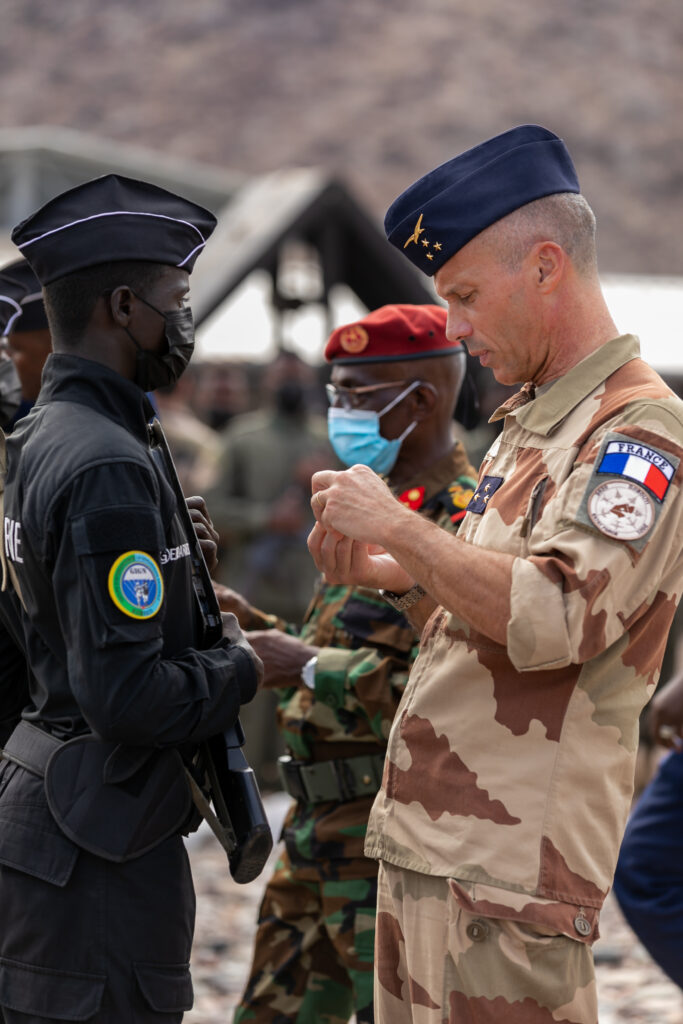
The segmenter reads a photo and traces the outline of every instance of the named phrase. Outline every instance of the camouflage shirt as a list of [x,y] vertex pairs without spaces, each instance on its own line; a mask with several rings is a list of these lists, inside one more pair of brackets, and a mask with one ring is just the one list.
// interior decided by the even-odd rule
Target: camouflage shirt
[[[316,761],[385,751],[391,723],[399,703],[411,665],[417,655],[417,636],[405,617],[380,597],[376,590],[330,585],[320,581],[308,610],[300,636],[303,641],[320,648],[312,690],[303,685],[280,690],[278,722],[290,754],[298,760]],[[377,869],[363,855],[363,845],[372,796],[367,796],[344,803],[296,804],[289,813],[283,832],[290,858],[299,867],[314,861],[323,872],[325,861],[335,877],[363,876]],[[405,504],[450,530],[458,529],[477,478],[459,441],[452,451],[398,496]]]
[[[479,481],[458,536],[470,544],[514,555],[506,646],[500,645],[440,607],[429,621],[391,732],[383,782],[371,814],[365,853],[405,868],[458,880],[463,907],[475,902],[478,913],[552,922],[575,939],[593,940],[598,911],[610,887],[632,794],[639,713],[654,689],[670,625],[683,583],[681,476],[683,404],[639,357],[638,339],[624,335],[607,343],[506,418],[503,431],[482,462]],[[488,610],[493,623],[506,614],[507,598],[491,593]]]

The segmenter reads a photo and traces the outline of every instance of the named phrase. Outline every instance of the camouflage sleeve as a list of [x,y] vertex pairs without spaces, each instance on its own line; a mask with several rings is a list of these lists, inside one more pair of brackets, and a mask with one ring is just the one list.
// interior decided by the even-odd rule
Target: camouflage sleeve
[[657,601],[662,605],[662,614],[673,614],[681,589],[680,538],[683,507],[679,500],[683,431],[678,421],[666,416],[661,408],[651,407],[626,421],[610,424],[611,429],[590,440],[579,453],[567,477],[557,485],[547,477],[547,502],[540,501],[536,522],[529,522],[527,552],[512,563],[511,612],[507,633],[509,658],[518,670],[559,668],[570,663],[583,663],[608,649]]
[[403,658],[396,656],[387,656],[372,648],[361,648],[354,650],[329,647],[321,649],[317,662],[314,681],[315,699],[328,707],[338,718],[347,716],[363,720],[370,732],[383,741],[387,740],[393,719],[407,681],[411,665],[417,655],[418,648],[416,643],[409,655]]

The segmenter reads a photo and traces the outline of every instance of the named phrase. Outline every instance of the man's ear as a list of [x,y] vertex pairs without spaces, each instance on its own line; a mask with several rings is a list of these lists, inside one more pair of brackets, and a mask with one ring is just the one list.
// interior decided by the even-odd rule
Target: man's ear
[[127,327],[130,321],[134,296],[132,290],[127,286],[120,286],[112,290],[108,297],[109,310],[115,323],[120,326]]
[[419,421],[423,421],[431,416],[437,403],[437,394],[436,389],[432,383],[428,382],[424,382],[408,396],[412,401],[413,405],[413,418]]
[[553,291],[561,281],[566,271],[568,257],[563,248],[555,242],[545,241],[536,244],[529,255],[531,268],[534,275],[534,281],[539,290],[547,294]]

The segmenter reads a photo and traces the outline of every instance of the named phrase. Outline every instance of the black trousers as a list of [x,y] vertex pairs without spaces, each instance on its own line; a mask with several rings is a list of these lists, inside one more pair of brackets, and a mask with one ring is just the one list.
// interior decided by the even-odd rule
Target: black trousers
[[188,859],[181,836],[173,836],[143,856],[119,865],[82,851],[58,830],[46,805],[42,780],[3,760],[0,764],[0,904],[3,922],[0,931],[0,1006],[5,1024],[52,1024],[74,1020],[108,1024],[176,1024],[193,1004],[189,962],[194,923],[195,899]]

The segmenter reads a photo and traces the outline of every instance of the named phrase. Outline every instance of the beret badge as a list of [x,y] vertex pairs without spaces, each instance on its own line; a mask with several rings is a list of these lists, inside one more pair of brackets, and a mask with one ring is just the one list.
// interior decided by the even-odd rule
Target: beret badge
[[351,354],[357,354],[365,350],[369,342],[369,336],[367,330],[359,324],[348,326],[343,330],[340,336],[339,341],[340,347],[345,351]]

